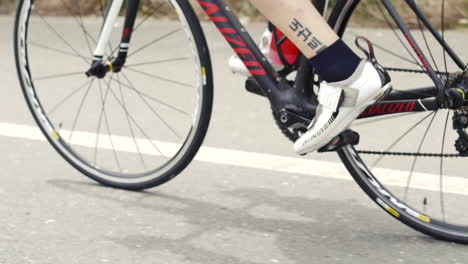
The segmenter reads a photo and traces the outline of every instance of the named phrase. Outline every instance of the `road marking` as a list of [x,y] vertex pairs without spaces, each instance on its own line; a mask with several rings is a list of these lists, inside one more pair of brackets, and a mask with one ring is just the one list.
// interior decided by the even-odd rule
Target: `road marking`
[[[195,158],[196,161],[247,168],[258,169],[295,174],[300,174],[331,179],[348,180],[352,179],[345,167],[340,163],[282,156],[229,149],[216,148],[210,147],[202,147]],[[0,123],[0,136],[38,141],[46,141],[39,128],[32,126],[7,123]],[[408,175],[407,171],[382,168],[377,168],[372,171],[378,176],[380,181],[386,185],[405,187]],[[412,182],[411,187],[423,190],[435,191],[439,192],[439,175],[433,174],[414,172],[412,178]],[[468,195],[468,179],[460,177],[450,176],[444,176],[444,193],[451,193],[455,194]],[[96,134],[87,132],[77,131],[74,132],[72,142],[77,146],[94,148],[95,144]],[[120,136],[112,136],[113,143],[115,150],[131,153],[137,153],[133,138]],[[141,153],[147,155],[161,155],[146,139],[136,139]],[[179,149],[179,145],[167,142],[153,141],[164,154],[174,153]],[[100,134],[100,142],[98,146],[101,149],[112,150],[112,145],[109,139],[108,135]],[[65,131],[60,131],[60,135],[64,138],[68,138],[69,132]]]

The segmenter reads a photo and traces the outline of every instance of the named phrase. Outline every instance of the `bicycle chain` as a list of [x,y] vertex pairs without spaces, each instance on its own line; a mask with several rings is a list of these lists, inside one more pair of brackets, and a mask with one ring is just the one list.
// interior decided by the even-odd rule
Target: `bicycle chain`
[[[423,70],[419,70],[409,69],[401,68],[385,67],[384,69],[388,71],[399,72],[417,73],[425,74],[428,72]],[[451,73],[443,72],[436,71],[434,72],[440,75],[444,75],[449,76],[450,74]]]
[[399,156],[408,156],[429,157],[441,157],[448,158],[461,157],[465,157],[465,156],[458,154],[448,154],[428,153],[424,153],[404,152],[389,152],[373,151],[361,150],[363,151],[358,151],[356,152],[360,154],[373,155],[378,155]]
[[[430,153],[426,153],[404,152],[392,152],[376,151],[361,150],[356,152],[360,154],[371,155],[376,155],[399,156],[406,156],[429,157],[441,157],[446,158],[463,157],[465,157],[459,154],[448,154]],[[385,67],[385,70],[389,71],[398,72],[419,73],[424,74],[428,72],[421,70],[419,70],[401,68]],[[436,70],[436,74],[449,76],[451,74],[444,72],[437,72]]]
[[[465,157],[459,154],[449,154],[427,153],[423,153],[401,152],[391,152],[375,151],[361,150],[356,152],[360,154],[371,155],[378,155],[401,156],[409,156],[432,157],[442,157],[446,158],[461,157]],[[384,69],[388,71],[399,72],[417,73],[426,74],[427,72],[422,70],[418,70],[401,68],[385,67]],[[292,135],[288,130],[281,129],[284,135],[289,138],[293,142],[297,141],[298,135]],[[449,76],[449,73],[440,72],[436,72],[436,74]],[[279,125],[278,120],[276,125]]]

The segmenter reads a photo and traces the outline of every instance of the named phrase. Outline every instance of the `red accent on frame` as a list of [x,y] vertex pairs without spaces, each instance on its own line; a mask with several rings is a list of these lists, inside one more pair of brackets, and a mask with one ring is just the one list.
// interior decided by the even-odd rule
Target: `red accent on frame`
[[200,1],[198,1],[199,3],[204,9],[208,16],[210,16],[215,13],[219,11],[220,9],[216,4]]
[[223,33],[229,34],[236,33],[236,31],[232,28],[220,28],[219,30]]
[[244,64],[252,75],[266,75],[266,72],[262,66],[259,62],[255,60],[255,58],[253,54],[249,49],[245,48],[234,48],[234,50],[242,60]]
[[[244,47],[248,46],[245,43],[242,39],[240,35],[233,33],[235,34],[223,34],[224,38],[229,42],[238,46]],[[232,37],[228,36],[230,35],[234,37]]]
[[124,29],[124,31],[123,38],[126,39],[129,35],[131,32],[131,28],[127,27]]
[[381,115],[397,113],[411,112],[415,109],[416,105],[416,102],[401,102],[403,103],[384,104],[376,105],[372,105],[368,107],[365,111],[360,114],[360,117],[368,117],[376,115]]
[[413,49],[416,53],[418,57],[422,63],[424,67],[427,71],[431,71],[431,67],[430,67],[428,62],[425,59],[422,53],[417,47],[411,36],[407,33],[404,33],[404,35]]
[[221,12],[221,8],[215,3],[208,2],[205,0],[197,0],[209,17],[215,24],[224,37],[230,44],[234,50],[236,52],[252,75],[266,75],[267,73],[263,66],[257,59],[253,53],[249,48],[241,36],[237,31],[232,25],[227,17]]
[[228,20],[226,17],[210,16],[210,19],[214,22],[227,22]]

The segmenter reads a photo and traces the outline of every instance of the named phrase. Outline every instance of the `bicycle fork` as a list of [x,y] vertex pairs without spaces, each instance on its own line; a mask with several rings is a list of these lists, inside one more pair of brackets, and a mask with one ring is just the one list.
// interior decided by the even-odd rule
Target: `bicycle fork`
[[108,5],[107,11],[94,54],[90,69],[86,73],[87,77],[95,76],[103,79],[108,72],[119,72],[125,64],[129,49],[129,45],[131,38],[136,18],[140,0],[128,0],[124,27],[117,57],[111,57],[115,50],[111,50],[111,53],[107,59],[103,61],[107,47],[114,48],[109,46],[110,39],[113,29],[123,5],[124,0],[111,0]]

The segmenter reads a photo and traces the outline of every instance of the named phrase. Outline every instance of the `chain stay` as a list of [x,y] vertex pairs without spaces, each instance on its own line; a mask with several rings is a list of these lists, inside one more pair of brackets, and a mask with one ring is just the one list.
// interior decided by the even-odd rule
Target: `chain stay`
[[[359,151],[356,151],[360,154],[371,155],[376,155],[399,156],[404,156],[427,157],[441,157],[448,158],[461,157],[465,157],[464,155],[458,154],[448,154],[430,153],[426,153],[404,152],[392,152],[374,151],[363,150]],[[428,72],[421,70],[408,69],[402,68],[384,67],[386,68],[384,69],[388,71],[399,72],[418,73],[425,74]],[[446,76],[451,77],[452,74],[444,72],[436,72],[437,74]]]

